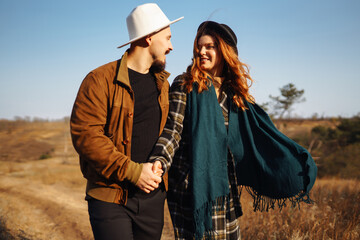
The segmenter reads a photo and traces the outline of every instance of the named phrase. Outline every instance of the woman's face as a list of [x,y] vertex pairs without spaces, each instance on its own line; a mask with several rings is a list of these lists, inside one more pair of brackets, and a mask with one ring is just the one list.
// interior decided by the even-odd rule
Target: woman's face
[[204,35],[199,38],[198,42],[198,46],[200,62],[200,68],[214,76],[221,76],[223,69],[223,58],[221,53],[219,50],[214,38],[212,36],[208,35]]

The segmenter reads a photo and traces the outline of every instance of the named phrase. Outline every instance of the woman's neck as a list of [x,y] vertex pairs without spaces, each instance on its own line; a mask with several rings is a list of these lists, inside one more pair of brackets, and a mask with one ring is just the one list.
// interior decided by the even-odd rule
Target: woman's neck
[[225,78],[223,77],[213,77],[213,83],[218,100],[219,98],[221,85]]

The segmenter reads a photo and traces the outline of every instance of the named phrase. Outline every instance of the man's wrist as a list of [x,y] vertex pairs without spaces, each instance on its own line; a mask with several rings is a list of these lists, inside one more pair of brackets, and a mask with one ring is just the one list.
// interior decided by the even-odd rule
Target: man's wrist
[[128,166],[126,170],[125,177],[128,180],[135,185],[139,179],[142,171],[143,165],[144,164],[134,162],[130,160]]

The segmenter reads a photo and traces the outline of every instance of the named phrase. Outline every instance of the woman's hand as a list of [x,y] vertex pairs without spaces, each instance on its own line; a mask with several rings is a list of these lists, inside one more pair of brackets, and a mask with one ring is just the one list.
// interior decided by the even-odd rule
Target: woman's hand
[[153,165],[152,169],[155,175],[159,176],[160,177],[161,177],[163,173],[162,166],[161,162],[159,161],[155,161]]
[[142,190],[147,193],[149,193],[159,187],[159,185],[162,180],[161,176],[158,176],[154,171],[154,164],[149,162],[143,164],[143,168],[139,178],[136,184],[136,186],[140,188]]

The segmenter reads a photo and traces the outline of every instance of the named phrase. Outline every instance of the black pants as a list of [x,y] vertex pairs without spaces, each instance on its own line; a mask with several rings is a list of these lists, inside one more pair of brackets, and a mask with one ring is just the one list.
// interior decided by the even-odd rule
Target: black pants
[[138,196],[136,195],[128,198],[126,206],[100,201],[90,197],[87,197],[88,205],[88,210],[91,224],[95,240],[154,240],[162,238],[161,237],[164,220],[164,203],[166,195],[165,191],[161,189],[155,193],[145,197],[142,195]]

